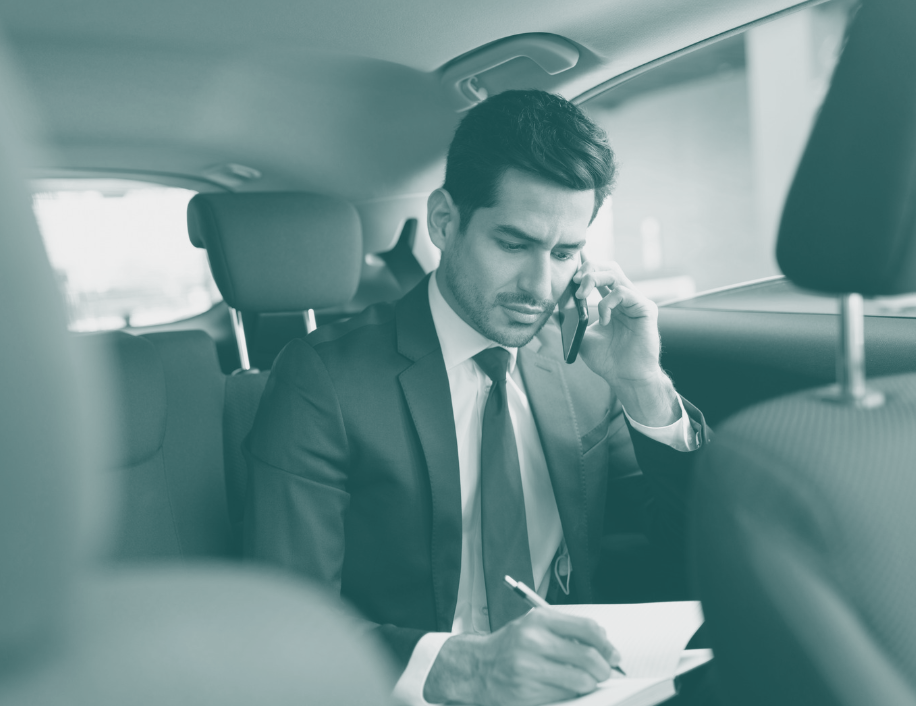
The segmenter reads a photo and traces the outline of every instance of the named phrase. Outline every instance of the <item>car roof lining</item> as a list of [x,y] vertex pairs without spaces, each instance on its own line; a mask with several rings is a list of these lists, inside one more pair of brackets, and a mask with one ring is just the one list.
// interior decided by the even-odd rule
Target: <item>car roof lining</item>
[[366,251],[377,252],[393,245],[405,217],[424,219],[426,193],[442,184],[445,151],[459,119],[439,83],[439,69],[453,57],[503,37],[529,31],[554,33],[571,41],[581,50],[575,69],[549,77],[527,58],[510,61],[480,78],[491,93],[510,87],[538,87],[583,100],[596,86],[628,76],[703,45],[707,41],[808,2],[786,0],[584,0],[571,6],[548,0],[511,0],[503,2],[430,3],[420,0],[391,3],[357,0],[344,3],[271,0],[255,3],[232,0],[171,0],[142,4],[97,0],[76,4],[63,0],[34,0],[29,3],[6,3],[0,18],[41,115],[49,147],[36,167],[40,175],[53,170],[91,170],[100,173],[130,172],[200,180],[213,166],[231,162],[250,166],[264,175],[238,190],[304,190],[344,197],[372,216],[365,232]]
[[195,0],[159,0],[155,3],[124,3],[119,0],[88,0],[77,4],[64,0],[32,0],[28,3],[10,3],[0,12],[9,37],[43,36],[94,45],[116,38],[132,46],[146,45],[170,48],[175,53],[220,51],[240,55],[267,50],[302,56],[319,53],[341,57],[360,57],[394,63],[422,72],[431,73],[455,57],[503,37],[530,32],[556,33],[606,58],[623,57],[639,46],[667,36],[698,32],[708,37],[723,31],[715,26],[735,27],[800,3],[789,0],[694,0],[691,4],[666,0],[584,0],[564,5],[551,0],[466,0],[460,3],[432,3],[421,0],[379,3],[375,0],[349,0],[345,2],[302,2],[298,0]]

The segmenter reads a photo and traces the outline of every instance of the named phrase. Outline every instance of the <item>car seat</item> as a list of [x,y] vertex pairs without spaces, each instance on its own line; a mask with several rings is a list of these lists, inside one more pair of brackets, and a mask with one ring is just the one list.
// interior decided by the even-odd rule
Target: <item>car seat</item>
[[916,511],[916,374],[897,375],[865,380],[862,297],[916,292],[916,80],[911,69],[916,63],[916,2],[865,0],[851,26],[846,44],[784,207],[777,249],[778,262],[789,279],[802,287],[838,296],[841,314],[837,385],[778,398],[745,410],[723,424],[699,463],[691,525],[695,570],[716,657],[716,667],[728,703],[798,705],[916,704]]
[[379,648],[359,632],[357,622],[340,603],[309,584],[255,570],[214,564],[117,568],[100,563],[90,548],[102,529],[109,477],[97,472],[106,454],[104,414],[107,384],[94,359],[77,360],[65,329],[63,309],[17,166],[26,163],[12,113],[23,104],[9,89],[5,63],[0,53],[0,298],[0,357],[17,363],[0,369],[0,705],[67,704],[102,706],[129,703],[299,704],[304,703],[387,704],[393,675]]
[[226,379],[224,423],[224,458],[230,522],[236,542],[240,540],[248,468],[241,451],[241,443],[250,430],[269,374],[251,367],[242,313],[302,312],[310,330],[314,329],[313,309],[344,304],[354,297],[359,282],[362,259],[362,229],[356,209],[344,201],[316,194],[293,192],[230,194],[198,194],[188,204],[188,227],[191,243],[206,250],[215,281],[231,311],[243,367]]

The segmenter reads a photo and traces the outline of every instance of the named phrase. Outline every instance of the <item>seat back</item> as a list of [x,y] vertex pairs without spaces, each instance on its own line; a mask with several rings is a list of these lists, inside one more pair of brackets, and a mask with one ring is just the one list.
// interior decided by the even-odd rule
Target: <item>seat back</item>
[[[0,315],[0,389],[0,706],[31,704],[71,704],[75,706],[190,704],[246,705],[263,702],[279,706],[307,703],[376,706],[389,703],[393,679],[389,664],[336,599],[302,581],[285,580],[265,572],[209,563],[192,567],[104,568],[88,561],[88,529],[98,517],[105,476],[88,476],[101,454],[101,430],[116,424],[131,432],[131,441],[115,452],[142,466],[151,447],[194,443],[195,434],[176,437],[162,410],[162,399],[169,400],[170,355],[188,353],[192,346],[175,345],[178,339],[138,342],[115,336],[127,352],[125,361],[112,363],[110,372],[134,382],[121,418],[105,418],[94,409],[107,387],[99,369],[100,358],[75,359],[72,338],[66,335],[63,308],[20,175],[22,137],[14,132],[10,112],[19,103],[6,84],[4,53],[0,45],[0,297],[4,303]],[[194,387],[188,396],[203,395],[212,403],[210,388]]]
[[[196,247],[205,248],[214,278],[227,304],[241,315],[277,314],[346,304],[356,293],[363,261],[361,224],[356,210],[352,205],[331,197],[308,193],[283,192],[279,193],[198,194],[190,202],[188,208],[189,239]],[[251,428],[269,374],[253,369],[236,371],[225,382],[224,451],[229,514],[234,538],[240,541],[247,482],[247,466],[242,453],[242,443]]]
[[112,463],[121,496],[121,510],[112,553],[117,560],[135,560],[172,557],[231,556],[233,547],[229,530],[223,469],[222,430],[224,378],[219,368],[213,341],[202,331],[188,331],[134,336],[118,331],[79,337],[88,357],[109,361],[115,389],[118,451]]
[[225,383],[225,408],[223,417],[225,474],[228,504],[228,514],[235,548],[241,552],[242,540],[242,526],[248,475],[247,464],[242,451],[242,443],[252,428],[260,400],[269,376],[268,372],[260,371],[227,376]]
[[891,376],[869,380],[870,392],[861,384],[861,340],[849,334],[862,324],[852,305],[860,294],[885,295],[916,291],[916,81],[905,68],[916,63],[916,3],[890,0],[865,0],[857,15],[785,206],[777,250],[780,266],[795,284],[843,296],[842,389],[806,391],[752,407],[724,423],[699,463],[692,517],[692,548],[700,591],[727,702],[791,705],[916,704],[916,606],[912,599],[916,570],[916,375]]
[[170,499],[181,556],[186,557],[211,556],[229,556],[234,554],[228,522],[224,470],[222,416],[225,398],[225,378],[220,369],[214,341],[202,331],[149,334],[142,336],[156,348],[164,369],[166,386],[166,426],[162,449]]
[[916,608],[911,591],[916,582],[916,511],[916,374],[873,379],[870,384],[887,395],[886,405],[872,411],[825,401],[808,391],[754,406],[724,423],[700,464],[693,510],[694,557],[701,595],[722,680],[731,699],[744,704],[916,704]]

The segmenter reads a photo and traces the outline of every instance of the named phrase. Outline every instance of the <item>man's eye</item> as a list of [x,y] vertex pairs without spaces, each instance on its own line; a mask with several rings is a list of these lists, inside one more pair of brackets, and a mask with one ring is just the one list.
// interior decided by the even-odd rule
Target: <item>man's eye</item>
[[553,254],[555,258],[561,261],[565,261],[570,260],[573,256],[573,254],[565,251],[561,251],[555,252]]
[[515,243],[511,243],[506,241],[499,241],[502,248],[507,251],[512,252],[518,251],[523,249],[525,245]]

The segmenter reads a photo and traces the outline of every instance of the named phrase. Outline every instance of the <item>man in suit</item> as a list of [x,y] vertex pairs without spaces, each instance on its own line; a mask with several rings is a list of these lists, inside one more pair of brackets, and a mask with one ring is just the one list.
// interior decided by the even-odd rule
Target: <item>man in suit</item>
[[[679,397],[660,367],[656,306],[637,292],[616,264],[600,265],[581,260],[586,230],[613,184],[615,165],[605,134],[571,103],[541,91],[511,91],[490,98],[465,115],[450,146],[444,186],[428,197],[428,233],[442,252],[440,268],[397,303],[376,305],[346,322],[332,324],[288,345],[276,360],[245,450],[250,472],[244,529],[247,554],[323,581],[359,607],[405,668],[395,693],[407,701],[537,704],[589,692],[621,657],[593,621],[529,609],[500,582],[505,573],[521,579],[549,601],[590,603],[608,507],[638,503],[649,536],[678,553],[683,539],[683,496],[691,453],[707,439],[702,414]],[[577,363],[564,362],[554,305],[571,280],[578,284],[576,297],[602,293],[598,323],[587,331]]]

